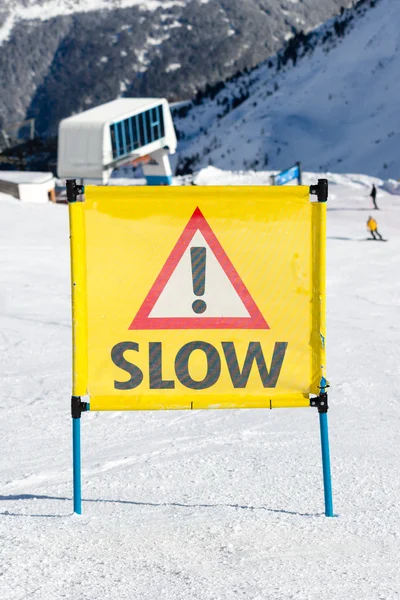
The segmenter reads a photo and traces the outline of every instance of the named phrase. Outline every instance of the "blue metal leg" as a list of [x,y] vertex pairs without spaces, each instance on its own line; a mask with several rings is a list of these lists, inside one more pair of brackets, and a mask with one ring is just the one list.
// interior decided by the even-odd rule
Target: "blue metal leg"
[[73,453],[73,496],[74,512],[79,515],[82,514],[81,497],[81,446],[80,442],[81,426],[81,418],[72,418]]
[[329,444],[327,412],[319,412],[322,458],[324,487],[325,509],[325,515],[328,517],[334,517],[333,511],[332,488],[331,477]]

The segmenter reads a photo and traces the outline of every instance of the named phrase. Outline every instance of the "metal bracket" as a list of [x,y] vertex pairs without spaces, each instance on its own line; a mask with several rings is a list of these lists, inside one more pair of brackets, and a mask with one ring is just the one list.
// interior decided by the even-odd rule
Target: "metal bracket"
[[326,202],[328,199],[328,180],[326,179],[318,179],[318,184],[316,185],[311,185],[309,189],[310,189],[310,194],[312,195],[316,195],[318,199],[318,202]]
[[88,409],[88,403],[86,402],[81,401],[81,397],[77,396],[72,396],[71,399],[71,414],[72,418],[78,419],[81,418],[81,414],[82,412],[86,412]]
[[317,407],[319,413],[327,413],[328,409],[328,395],[326,392],[322,392],[317,396],[313,398],[310,398],[310,406],[313,407]]
[[66,180],[67,199],[69,203],[76,202],[77,200],[77,196],[85,194],[84,193],[84,186],[82,185],[77,184],[75,179],[71,179],[73,180]]

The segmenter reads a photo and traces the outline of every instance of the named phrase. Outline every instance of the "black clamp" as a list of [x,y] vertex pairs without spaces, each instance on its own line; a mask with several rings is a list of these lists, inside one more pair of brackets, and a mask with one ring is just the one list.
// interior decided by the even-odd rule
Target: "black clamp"
[[318,199],[318,202],[326,202],[328,199],[328,180],[326,179],[318,179],[318,184],[316,185],[311,185],[309,189],[310,189],[310,194],[312,195],[316,195]]
[[75,179],[71,179],[73,180],[66,180],[67,199],[69,203],[76,202],[77,200],[77,196],[84,194],[84,186],[82,185],[77,184]]
[[81,401],[81,397],[79,396],[72,396],[71,399],[71,414],[72,418],[81,418],[81,414],[82,412],[86,412],[88,409],[88,403],[86,402]]
[[317,407],[319,413],[327,413],[328,409],[328,396],[327,392],[322,392],[317,396],[313,398],[310,398],[310,406],[313,407]]

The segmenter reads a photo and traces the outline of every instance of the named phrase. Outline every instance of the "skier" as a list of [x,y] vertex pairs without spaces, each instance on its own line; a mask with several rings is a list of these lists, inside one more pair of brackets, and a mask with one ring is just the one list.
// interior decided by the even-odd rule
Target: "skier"
[[369,216],[367,223],[367,227],[371,234],[373,239],[376,239],[383,240],[383,239],[377,228],[377,222],[371,217],[373,216]]
[[375,184],[373,184],[372,189],[370,195],[371,196],[374,207],[374,209],[379,209],[376,203],[376,198],[377,192]]

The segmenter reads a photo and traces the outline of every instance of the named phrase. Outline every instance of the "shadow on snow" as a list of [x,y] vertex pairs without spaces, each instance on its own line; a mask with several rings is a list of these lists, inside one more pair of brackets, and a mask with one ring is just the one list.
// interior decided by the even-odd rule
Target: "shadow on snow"
[[[262,506],[257,506],[234,504],[186,504],[178,502],[168,502],[160,503],[123,500],[101,499],[83,499],[82,502],[100,503],[123,504],[138,506],[157,507],[200,508],[229,508],[253,511],[264,511],[274,513],[306,517],[318,517],[323,516],[323,513],[303,513],[281,509],[273,509]],[[33,500],[56,500],[72,502],[72,498],[43,495],[25,494],[18,494],[16,495],[0,496],[0,501]],[[0,515],[7,516],[26,517],[49,518],[62,518],[67,516],[71,516],[72,512],[66,515],[36,514],[28,514],[12,513],[8,511],[3,511]]]

